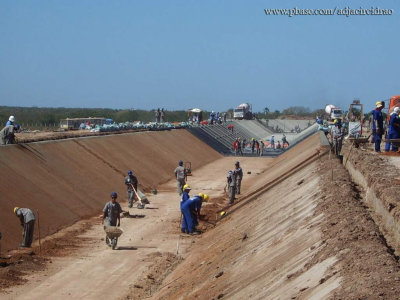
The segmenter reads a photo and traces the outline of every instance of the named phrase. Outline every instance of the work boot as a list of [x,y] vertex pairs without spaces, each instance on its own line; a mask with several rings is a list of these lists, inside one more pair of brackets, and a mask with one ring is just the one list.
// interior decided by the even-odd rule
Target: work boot
[[24,248],[29,248],[29,246],[27,246],[24,244],[20,244],[19,247]]
[[197,231],[193,231],[195,232],[189,232],[190,235],[198,235],[201,233]]

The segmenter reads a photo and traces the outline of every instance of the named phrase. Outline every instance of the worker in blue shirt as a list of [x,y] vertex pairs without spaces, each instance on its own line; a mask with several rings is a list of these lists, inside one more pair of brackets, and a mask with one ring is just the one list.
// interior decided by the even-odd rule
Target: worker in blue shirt
[[[398,139],[400,136],[400,119],[399,115],[400,111],[400,107],[395,107],[393,111],[390,116],[390,119],[388,129],[388,134],[387,139]],[[385,150],[386,152],[390,151],[390,148],[391,144],[392,144],[392,151],[398,151],[398,147],[391,143],[386,141]]]
[[[186,201],[190,199],[190,195],[189,194],[191,189],[189,185],[187,184],[186,183],[183,187],[183,191],[180,204],[180,208],[182,211],[182,206]],[[187,229],[188,227],[185,219],[183,216],[183,214],[181,214],[181,221],[182,219],[181,226],[181,230],[183,233],[187,233]]]
[[198,219],[200,216],[201,207],[203,201],[206,202],[208,201],[209,197],[207,194],[199,193],[199,194],[189,199],[183,203],[181,207],[181,211],[183,215],[182,222],[182,232],[186,232],[192,235],[197,234],[196,227],[198,224]]
[[377,101],[379,102],[376,102],[376,108],[372,111],[373,121],[372,125],[373,131],[373,135],[375,146],[375,150],[376,152],[380,152],[380,146],[382,138],[383,132],[383,117],[382,113],[383,105],[381,101]]

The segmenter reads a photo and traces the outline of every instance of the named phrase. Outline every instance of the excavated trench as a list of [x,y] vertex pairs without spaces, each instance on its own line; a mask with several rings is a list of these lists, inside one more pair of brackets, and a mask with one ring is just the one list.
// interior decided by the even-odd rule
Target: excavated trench
[[[65,226],[97,210],[106,201],[105,197],[114,186],[120,186],[124,170],[135,167],[142,176],[145,189],[149,190],[166,182],[179,159],[191,160],[203,175],[193,176],[191,183],[197,190],[215,194],[212,202],[203,207],[211,221],[220,210],[227,211],[226,217],[218,219],[217,226],[202,224],[206,232],[201,236],[180,238],[179,256],[175,256],[177,223],[170,221],[178,216],[178,210],[169,202],[175,183],[169,182],[160,186],[167,191],[165,198],[162,193],[150,199],[166,212],[149,211],[143,221],[148,227],[133,224],[131,230],[135,232],[133,244],[141,240],[137,236],[139,227],[149,233],[144,236],[165,244],[154,249],[139,249],[137,253],[128,252],[113,254],[96,250],[99,254],[85,259],[85,263],[71,261],[51,280],[58,283],[58,289],[50,292],[45,282],[26,295],[69,295],[85,295],[89,300],[100,295],[116,298],[107,287],[111,278],[92,278],[97,284],[95,289],[78,290],[80,285],[87,286],[91,276],[101,276],[99,263],[106,259],[109,269],[117,256],[122,265],[108,271],[113,278],[110,284],[121,289],[118,298],[122,296],[128,299],[271,299],[396,299],[400,293],[400,271],[396,233],[399,207],[393,186],[389,186],[387,177],[380,181],[376,173],[371,174],[371,157],[355,149],[346,163],[353,180],[340,162],[326,155],[324,135],[315,134],[275,159],[245,158],[243,162],[246,174],[243,184],[243,193],[233,207],[225,207],[226,196],[218,192],[224,184],[219,178],[226,167],[233,164],[234,158],[223,158],[211,148],[205,150],[203,143],[185,131],[170,132],[122,135],[62,142],[30,144],[26,149],[7,147],[7,161],[3,151],[0,159],[2,180],[9,186],[23,174],[25,185],[14,194],[2,187],[0,192],[8,194],[9,202],[1,201],[0,217],[8,217],[7,213],[21,199],[27,199],[27,205],[41,205],[39,210],[59,215],[59,211],[66,211],[65,217],[48,221],[49,231],[51,222],[61,221],[58,226]],[[76,282],[74,264],[83,270],[98,270],[82,279],[82,283]],[[136,272],[128,285],[118,285],[120,280],[114,280],[122,272],[127,275]],[[399,169],[390,169],[391,177],[400,178]],[[15,227],[7,235],[19,233],[20,229]],[[127,263],[134,258],[135,270]],[[381,163],[380,157],[373,157],[375,163]],[[154,171],[158,166],[159,173],[154,177]],[[142,157],[152,157],[148,162]],[[86,190],[97,191],[92,195]],[[98,245],[92,241],[90,247]],[[146,254],[147,259],[139,260]],[[56,203],[47,201],[53,198]],[[79,187],[85,183],[85,189]]]

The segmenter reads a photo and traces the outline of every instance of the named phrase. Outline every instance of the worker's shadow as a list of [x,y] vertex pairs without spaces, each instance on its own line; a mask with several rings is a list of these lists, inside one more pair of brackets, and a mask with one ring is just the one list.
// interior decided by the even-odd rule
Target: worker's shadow
[[132,246],[117,246],[119,247],[115,250],[136,250],[139,248]]

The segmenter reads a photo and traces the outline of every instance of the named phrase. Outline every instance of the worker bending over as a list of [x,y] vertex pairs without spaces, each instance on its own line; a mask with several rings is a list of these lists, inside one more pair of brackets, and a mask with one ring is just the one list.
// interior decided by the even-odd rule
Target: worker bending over
[[19,131],[20,128],[18,124],[14,125],[8,125],[3,128],[0,132],[0,145],[15,144],[15,133]]
[[15,207],[14,212],[16,215],[20,220],[21,225],[23,228],[23,240],[21,244],[18,246],[23,247],[31,247],[31,246],[33,239],[34,228],[35,220],[35,216],[32,210],[28,208],[24,208]]
[[182,221],[182,232],[187,233],[192,235],[200,233],[195,229],[198,224],[198,220],[200,217],[201,206],[203,201],[206,202],[209,200],[209,196],[207,194],[199,193],[199,194],[189,199],[183,203],[181,207],[181,211],[183,216]]

